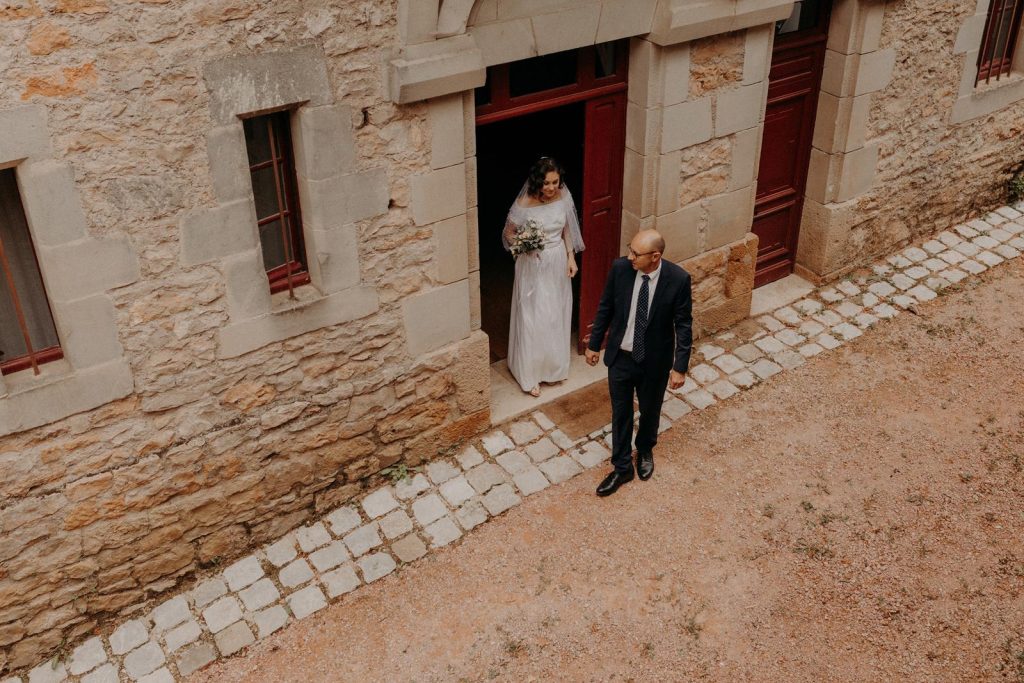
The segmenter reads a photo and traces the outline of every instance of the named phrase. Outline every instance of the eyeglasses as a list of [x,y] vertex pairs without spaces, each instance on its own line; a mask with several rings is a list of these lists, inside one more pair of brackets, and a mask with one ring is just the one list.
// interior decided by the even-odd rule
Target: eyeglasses
[[633,257],[636,258],[657,253],[657,250],[639,253],[634,251],[632,247],[628,247],[629,254]]

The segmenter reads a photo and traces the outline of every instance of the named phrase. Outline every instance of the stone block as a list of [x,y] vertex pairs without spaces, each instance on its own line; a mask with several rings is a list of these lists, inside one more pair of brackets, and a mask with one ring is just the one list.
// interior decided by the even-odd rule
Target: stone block
[[200,643],[187,649],[177,660],[177,665],[179,673],[183,676],[187,676],[209,664],[217,658],[217,654],[212,645],[207,643]]
[[320,521],[313,524],[295,529],[295,537],[299,545],[303,552],[309,553],[320,547],[324,546],[331,541],[331,537],[326,528]]
[[391,573],[397,566],[393,558],[389,554],[381,552],[361,557],[357,562],[363,575],[363,580],[367,583],[371,583]]
[[868,191],[873,186],[878,162],[879,148],[879,143],[873,143],[852,152],[842,155],[840,175],[836,192],[835,201],[843,202],[858,196]]
[[212,208],[187,213],[180,221],[181,263],[185,266],[193,266],[259,248],[254,201],[250,198],[222,204]]
[[450,480],[460,475],[460,470],[450,462],[446,460],[437,460],[431,462],[426,465],[426,473],[430,480],[435,484],[441,484]]
[[[662,48],[647,40],[640,38],[633,38],[630,42],[630,51],[627,99],[643,108],[659,106],[663,103],[664,73],[663,52]],[[687,75],[687,90],[689,79]]]
[[476,207],[468,208],[466,215],[468,244],[468,268],[470,272],[479,271],[480,266],[479,255],[480,248],[479,239],[479,213]]
[[526,59],[538,55],[531,19],[526,18],[474,26],[468,31],[475,39],[480,49],[483,67]]
[[456,517],[462,528],[468,531],[488,520],[488,513],[480,501],[472,501],[465,504],[456,511]]
[[398,507],[399,503],[394,496],[392,488],[387,486],[373,492],[365,497],[361,503],[364,510],[370,519],[375,519],[384,515]]
[[331,104],[333,97],[324,56],[319,45],[308,44],[275,51],[224,57],[208,63],[202,72],[209,92],[209,109],[214,122],[223,125],[234,122],[236,115],[270,110],[291,104],[306,103],[311,106]]
[[191,618],[191,614],[187,600],[182,594],[176,597],[166,601],[155,607],[150,615],[154,624],[154,631],[159,633],[178,625]]
[[754,187],[747,187],[706,200],[708,211],[708,229],[705,250],[711,250],[741,240],[750,229],[753,218]]
[[550,438],[544,438],[526,448],[526,452],[533,462],[541,462],[558,454],[561,450],[553,442]]
[[604,0],[601,8],[600,19],[595,42],[599,44],[633,36],[645,35],[651,31],[657,0]]
[[451,516],[446,516],[427,526],[424,530],[431,540],[431,547],[436,548],[444,546],[449,544],[461,537],[462,533],[460,529]]
[[518,472],[513,478],[513,482],[523,495],[528,496],[547,488],[550,484],[541,471],[532,465]]
[[711,98],[706,97],[698,100],[684,102],[673,106],[666,107],[663,112],[661,140],[661,153],[666,153],[684,148],[707,141],[712,138],[712,107]]
[[313,573],[307,562],[300,557],[280,570],[278,577],[281,584],[287,588],[294,588],[307,582],[313,578]]
[[[138,279],[139,271],[136,256],[126,237],[88,238],[55,247],[38,247],[36,251],[49,295],[52,301],[67,302],[81,299],[132,283]],[[95,264],[104,264],[100,269]]]
[[543,435],[542,430],[532,421],[526,419],[513,423],[508,428],[508,433],[514,443],[520,446],[527,444],[537,439]]
[[227,256],[222,264],[226,283],[226,297],[229,311],[233,319],[247,319],[264,313],[271,309],[271,296],[261,252],[258,248],[243,253]]
[[248,625],[244,622],[238,622],[214,636],[215,643],[222,656],[229,656],[237,652],[247,646],[255,642],[255,638]]
[[448,284],[466,279],[469,271],[469,246],[466,214],[461,214],[452,218],[440,222],[433,225],[433,240],[438,281],[444,284]]
[[587,5],[570,8],[564,11],[532,17],[533,32],[538,56],[595,44],[602,8],[602,4],[592,3]]
[[201,609],[227,593],[227,587],[223,580],[215,577],[207,580],[199,584],[191,593],[192,599],[197,609]]
[[657,217],[655,224],[656,229],[662,234],[666,242],[665,258],[678,263],[697,255],[703,251],[702,245],[704,229],[707,219],[705,207],[698,203],[694,203],[671,213]]
[[461,93],[431,99],[427,104],[428,120],[431,132],[431,168],[436,170],[460,163],[465,159],[465,136],[466,132],[464,120],[463,97]]
[[396,484],[395,488],[397,497],[401,500],[408,500],[429,489],[431,484],[423,474],[416,474],[411,479],[407,479]]
[[714,136],[721,137],[757,126],[763,118],[766,91],[765,82],[761,82],[718,93],[715,111]]
[[100,294],[75,301],[52,302],[55,323],[65,356],[74,368],[85,368],[99,365],[121,358],[123,351],[118,336],[118,330],[113,303],[108,296]]
[[[81,677],[80,683],[120,683],[120,678],[117,668],[112,664],[106,664],[88,674]],[[6,683],[21,683],[21,679],[12,679]]]
[[451,18],[439,20],[439,0],[398,0],[398,23],[402,43],[407,45],[432,41],[436,31],[458,33],[465,29],[464,16],[461,25],[450,26]]
[[681,150],[662,155],[658,159],[658,173],[655,205],[655,212],[658,217],[677,211],[680,207],[680,191],[681,179],[680,175],[681,159]]
[[655,155],[645,156],[627,147],[625,151],[624,162],[623,207],[635,215],[649,216],[654,212],[657,187],[657,177],[659,157]]
[[466,195],[465,168],[463,164],[457,164],[446,168],[416,175],[411,178],[411,208],[416,225],[426,225],[466,213],[467,206]]
[[279,604],[256,613],[252,617],[257,630],[257,634],[259,639],[265,638],[283,627],[288,621],[288,614],[284,607]]
[[202,615],[205,622],[212,633],[217,633],[242,618],[242,613],[241,606],[235,598],[231,596],[227,596],[220,599],[202,611]]
[[231,591],[238,591],[253,583],[264,576],[264,572],[258,558],[254,556],[249,556],[232,564],[224,570],[224,577]]
[[214,128],[207,133],[206,140],[208,162],[212,188],[219,203],[228,203],[241,200],[251,199],[253,195],[244,129],[241,121],[235,120],[228,124]]
[[[358,232],[354,224],[347,224],[340,227],[324,230],[307,228],[306,233],[308,262],[311,278],[320,291],[326,294],[334,294],[359,285],[360,275]],[[269,305],[263,311],[269,310]]]
[[504,483],[507,479],[502,470],[492,463],[484,463],[472,469],[466,473],[467,479],[472,487],[479,493],[485,493],[493,487]]
[[51,156],[52,152],[47,126],[46,105],[23,105],[0,110],[0,163],[33,157],[38,159]]
[[394,103],[403,104],[460,92],[471,91],[485,83],[486,73],[483,55],[472,35],[449,36],[416,45],[407,45],[398,57],[390,61],[387,71],[388,91]]
[[[69,165],[56,161],[46,160],[21,164],[16,169],[19,192],[34,242],[40,246],[57,246],[82,239],[86,234],[87,222],[75,186],[74,171]],[[4,112],[0,112],[0,130],[2,130]],[[0,161],[6,161],[7,157],[0,157]]]
[[123,666],[128,676],[134,680],[138,680],[156,670],[163,665],[166,659],[163,651],[155,641],[149,641],[144,645],[132,651],[125,656]]
[[557,456],[537,465],[541,470],[553,484],[558,484],[566,481],[582,471],[579,466],[570,456]]
[[[411,356],[417,357],[457,341],[467,338],[470,334],[469,293],[468,281],[465,280],[437,288],[415,296],[406,298],[402,304],[403,321],[408,349]],[[446,311],[444,316],[437,315],[436,311]]]
[[664,80],[662,104],[667,107],[681,103],[689,99],[690,77],[690,43],[685,43],[680,45],[673,45],[662,48],[662,55]]
[[294,536],[289,534],[264,548],[264,554],[274,567],[281,567],[292,561],[297,555]]
[[738,132],[733,138],[729,190],[734,191],[754,184],[759,166],[760,150],[762,138],[762,127],[754,127]]
[[392,544],[391,549],[402,563],[408,563],[416,560],[425,555],[427,551],[426,547],[422,540],[415,534],[410,534]]
[[386,169],[379,168],[365,171],[334,176],[321,180],[299,178],[300,200],[303,207],[303,221],[309,231],[310,227],[322,230],[329,230],[386,213],[390,197]]
[[510,475],[515,475],[525,471],[532,467],[531,461],[524,453],[516,451],[511,451],[498,456],[496,460],[501,467]]
[[647,155],[656,153],[660,146],[661,118],[662,110],[658,108],[643,108],[630,102],[627,107],[626,147],[641,154]]
[[505,483],[494,487],[482,498],[481,502],[490,515],[497,515],[519,504],[521,500],[512,485]]
[[852,94],[858,96],[882,90],[888,85],[892,78],[896,57],[896,48],[888,48],[883,50],[877,50],[860,56],[857,74],[856,85]]
[[327,606],[327,602],[321,590],[315,585],[311,585],[292,594],[287,599],[288,606],[296,619],[302,619],[322,609]]
[[321,180],[351,172],[355,164],[356,151],[352,131],[352,109],[346,105],[325,105],[316,107],[304,106],[299,108],[294,117],[293,126],[296,142],[294,148],[296,171],[301,177],[312,180]]
[[149,635],[145,625],[141,620],[133,619],[123,624],[112,632],[108,640],[111,650],[114,655],[123,655],[141,645],[149,640]]
[[173,653],[181,648],[198,640],[202,634],[202,628],[197,621],[193,619],[182,624],[167,631],[164,637],[165,646],[168,653]]
[[770,66],[770,62],[773,39],[772,27],[764,26],[748,29],[745,41],[743,75],[742,82],[744,86],[767,80]]
[[397,538],[413,530],[413,523],[411,519],[404,510],[396,510],[383,517],[380,521],[379,525],[386,538],[391,539]]
[[[280,594],[272,581],[268,578],[264,578],[239,592],[239,596],[248,611],[252,612],[260,610],[274,603],[280,598]],[[318,553],[324,553],[328,549],[323,549],[313,554],[314,556]],[[316,565],[316,561],[311,555],[311,559]],[[347,559],[347,552],[345,556]]]
[[332,599],[356,589],[360,586],[361,582],[354,569],[354,565],[349,564],[333,570],[322,575],[321,579],[327,592],[328,597]]
[[363,526],[350,533],[343,538],[346,545],[355,557],[359,557],[367,552],[371,549],[380,546],[382,543],[378,531],[379,527],[378,523],[374,522]]
[[102,641],[99,637],[93,637],[74,649],[67,664],[67,671],[74,675],[80,675],[92,670],[107,661],[107,656]]
[[424,527],[446,515],[448,511],[442,499],[436,494],[430,494],[415,501],[412,506],[412,512],[418,523]]

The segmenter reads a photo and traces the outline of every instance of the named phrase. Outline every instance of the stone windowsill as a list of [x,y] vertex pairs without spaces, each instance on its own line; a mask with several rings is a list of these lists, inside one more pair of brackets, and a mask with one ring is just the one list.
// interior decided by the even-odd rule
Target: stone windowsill
[[6,398],[13,398],[25,392],[35,390],[64,380],[74,371],[67,359],[62,359],[39,365],[40,374],[36,375],[30,367],[26,369],[3,376],[3,383],[7,394]]
[[1024,71],[1014,71],[998,80],[992,79],[987,83],[982,81],[968,94],[960,97],[954,104],[951,116],[951,123],[962,123],[979,117],[985,116],[1024,99]]
[[297,312],[327,297],[314,283],[307,283],[294,288],[294,299],[288,289],[271,295],[270,315]]

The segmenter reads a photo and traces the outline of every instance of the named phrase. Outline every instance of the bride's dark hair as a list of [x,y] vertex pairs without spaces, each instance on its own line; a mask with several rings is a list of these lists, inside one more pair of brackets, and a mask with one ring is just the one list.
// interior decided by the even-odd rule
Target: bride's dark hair
[[527,193],[534,197],[539,196],[547,174],[553,171],[559,174],[560,183],[559,187],[564,186],[564,169],[553,157],[541,157],[534,164],[529,173],[527,181]]

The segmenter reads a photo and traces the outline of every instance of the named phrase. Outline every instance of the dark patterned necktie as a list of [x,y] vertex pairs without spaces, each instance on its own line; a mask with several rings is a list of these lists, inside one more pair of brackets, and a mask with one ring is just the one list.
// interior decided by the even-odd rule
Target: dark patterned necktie
[[643,361],[645,356],[645,334],[648,324],[649,284],[650,276],[645,274],[641,277],[643,281],[638,295],[634,325],[634,330],[633,349],[632,354],[635,361],[639,363]]

